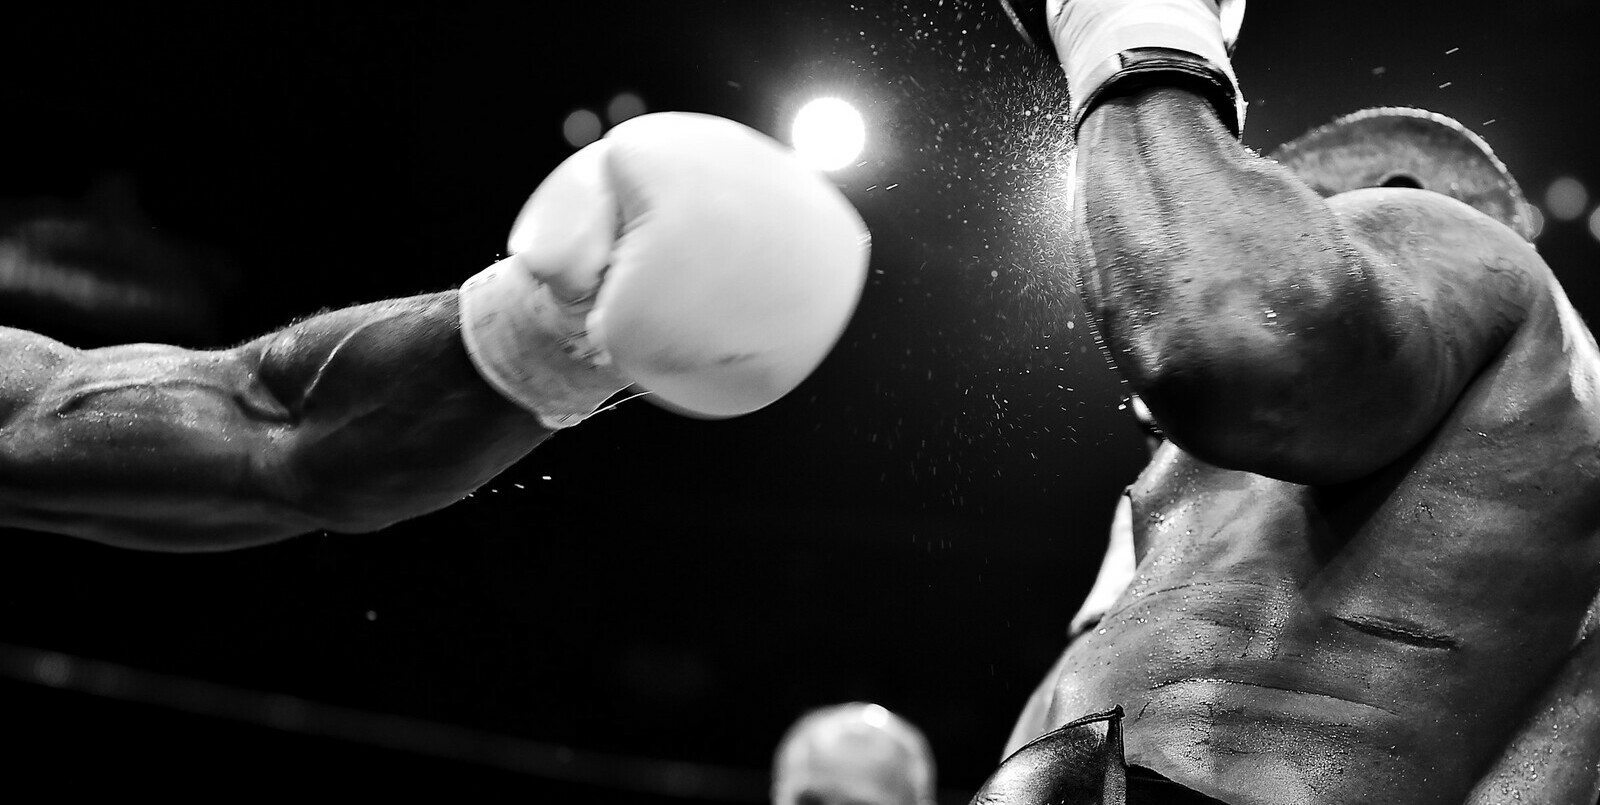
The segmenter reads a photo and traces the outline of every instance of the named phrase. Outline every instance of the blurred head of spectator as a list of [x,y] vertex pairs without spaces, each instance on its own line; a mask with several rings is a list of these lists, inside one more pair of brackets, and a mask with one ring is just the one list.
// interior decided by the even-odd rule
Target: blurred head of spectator
[[876,703],[850,703],[821,708],[805,714],[787,731],[775,755],[772,794],[774,805],[932,805],[935,801],[935,767],[930,747],[919,729]]

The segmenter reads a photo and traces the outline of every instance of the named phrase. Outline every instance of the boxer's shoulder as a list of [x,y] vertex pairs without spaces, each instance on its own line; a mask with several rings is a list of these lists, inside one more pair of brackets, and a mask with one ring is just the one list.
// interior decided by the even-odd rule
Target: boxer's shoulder
[[1497,304],[1489,306],[1505,321],[1492,323],[1495,328],[1516,330],[1477,383],[1499,402],[1484,402],[1492,410],[1506,410],[1502,397],[1525,401],[1540,397],[1540,388],[1552,399],[1561,399],[1571,416],[1600,419],[1600,350],[1590,329],[1570,303],[1554,272],[1533,245],[1504,223],[1454,198],[1429,191],[1405,188],[1367,188],[1330,196],[1329,205],[1344,222],[1359,246],[1380,257],[1379,264],[1396,267],[1423,292],[1491,295]]
[[1374,248],[1386,256],[1416,256],[1421,254],[1448,259],[1480,262],[1484,258],[1492,258],[1504,267],[1513,266],[1528,274],[1548,275],[1548,270],[1532,245],[1504,223],[1455,198],[1427,190],[1399,187],[1374,187],[1349,191],[1328,197],[1328,205],[1360,245]]
[[1433,301],[1434,325],[1455,331],[1466,327],[1493,341],[1502,341],[1519,328],[1558,285],[1552,271],[1532,245],[1506,224],[1455,198],[1426,190],[1394,187],[1357,189],[1329,197],[1329,207],[1343,224],[1355,249],[1365,252],[1381,286],[1397,296]]

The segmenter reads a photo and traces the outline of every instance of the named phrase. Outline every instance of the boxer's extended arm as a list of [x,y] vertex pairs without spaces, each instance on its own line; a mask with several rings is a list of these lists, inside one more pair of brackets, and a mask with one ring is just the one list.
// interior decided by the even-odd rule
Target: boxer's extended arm
[[176,551],[219,550],[269,542],[313,530],[368,531],[451,504],[519,458],[548,434],[533,417],[500,396],[476,374],[460,341],[456,291],[324,313],[234,349],[204,353],[151,344],[78,351],[27,331],[0,330],[0,344],[7,357],[0,375],[0,524],[62,533],[127,547]]
[[453,292],[374,304],[317,316],[232,350],[203,353],[147,344],[80,352],[29,332],[0,331],[0,525],[46,530],[129,547],[168,550],[216,550],[274,541],[311,530],[368,531],[451,504],[530,451],[553,428],[573,425],[600,408],[612,394],[638,381],[674,410],[721,418],[755,411],[789,392],[819,364],[846,325],[864,282],[870,242],[863,223],[838,189],[773,140],[733,121],[696,114],[662,113],[632,118],[563,163],[531,197],[510,237],[513,253]]
[[1076,158],[1077,210],[1090,256],[1079,284],[1115,363],[1174,442],[1209,463],[1304,483],[1334,483],[1363,476],[1408,451],[1443,418],[1464,388],[1514,333],[1548,269],[1529,244],[1493,220],[1441,195],[1416,190],[1374,189],[1322,200],[1280,165],[1249,153],[1217,118],[1213,105],[1186,90],[1159,87],[1109,99],[1086,117]]

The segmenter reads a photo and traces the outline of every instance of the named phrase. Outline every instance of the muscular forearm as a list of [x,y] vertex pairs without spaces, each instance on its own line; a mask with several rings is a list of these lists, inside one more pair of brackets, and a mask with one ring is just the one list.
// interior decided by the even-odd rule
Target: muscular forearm
[[304,506],[334,529],[368,530],[454,502],[527,453],[549,433],[529,414],[508,401],[483,381],[468,359],[459,334],[458,295],[455,291],[361,306],[312,317],[244,348],[259,355],[262,382],[284,403],[292,421],[282,458],[287,473],[303,491]]
[[[1085,123],[1077,163],[1088,252],[1079,284],[1102,338],[1121,372],[1152,409],[1166,432],[1192,450],[1210,435],[1230,434],[1257,416],[1248,410],[1254,403],[1281,413],[1296,380],[1310,380],[1306,359],[1316,353],[1357,366],[1386,348],[1375,340],[1391,331],[1370,321],[1375,310],[1361,301],[1369,292],[1370,275],[1327,211],[1308,189],[1271,174],[1273,166],[1247,158],[1201,98],[1173,89],[1120,98],[1096,110]],[[1322,378],[1331,378],[1335,370],[1325,359]]]
[[548,434],[533,417],[506,401],[477,376],[460,342],[455,292],[375,304],[321,314],[232,350],[200,353],[151,344],[76,351],[33,334],[2,331],[19,370],[5,380],[5,421],[0,433],[0,523],[74,535],[119,545],[158,550],[214,550],[267,542],[314,530],[367,531],[453,503],[523,455]]

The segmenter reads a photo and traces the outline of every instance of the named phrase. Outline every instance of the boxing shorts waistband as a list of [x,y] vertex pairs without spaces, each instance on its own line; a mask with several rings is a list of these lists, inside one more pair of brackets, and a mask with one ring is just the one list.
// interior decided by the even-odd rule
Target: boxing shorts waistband
[[1006,758],[973,798],[972,805],[1227,805],[1222,801],[1203,795],[1146,768],[1126,765],[1123,750],[1123,709],[1119,706],[1110,711],[1087,715],[1033,740]]

